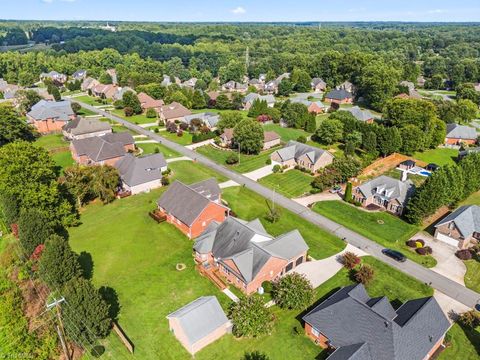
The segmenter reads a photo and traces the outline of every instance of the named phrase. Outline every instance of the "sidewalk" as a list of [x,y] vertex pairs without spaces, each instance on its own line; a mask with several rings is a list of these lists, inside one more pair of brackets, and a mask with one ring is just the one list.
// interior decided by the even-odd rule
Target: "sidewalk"
[[207,140],[197,143],[185,146],[188,149],[193,150],[199,147],[205,146],[206,145],[213,144],[214,139],[210,139],[208,140]]
[[275,165],[268,165],[256,170],[254,170],[254,171],[242,174],[242,175],[247,177],[251,179],[251,180],[258,181],[258,179],[265,177],[273,173],[273,166]]

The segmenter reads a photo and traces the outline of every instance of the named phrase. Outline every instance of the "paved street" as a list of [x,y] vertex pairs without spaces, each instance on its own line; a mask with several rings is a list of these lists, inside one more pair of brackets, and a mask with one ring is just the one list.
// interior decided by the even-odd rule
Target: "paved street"
[[[297,214],[312,223],[332,233],[373,256],[423,282],[429,284],[434,288],[463,304],[472,307],[480,300],[480,294],[468,289],[446,277],[409,260],[401,264],[381,254],[383,247],[365,237],[350,230],[316,213],[296,202],[277,193],[275,197],[277,204]],[[272,198],[272,190],[263,186],[239,173],[234,172],[183,146],[162,137],[158,134],[149,131],[118,117],[89,105],[75,100],[83,107],[124,125],[126,127],[138,133],[143,134],[188,157],[214,170],[241,185],[267,198]]]

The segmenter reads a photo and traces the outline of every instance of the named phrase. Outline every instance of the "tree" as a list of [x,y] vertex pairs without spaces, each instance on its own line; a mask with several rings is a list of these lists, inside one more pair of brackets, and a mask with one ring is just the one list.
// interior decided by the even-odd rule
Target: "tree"
[[31,209],[23,210],[20,214],[18,221],[19,233],[19,240],[22,247],[27,256],[30,256],[37,246],[44,243],[55,231],[48,218],[41,212],[32,207]]
[[192,108],[195,109],[202,109],[206,107],[207,105],[205,97],[201,91],[197,90],[195,90],[193,94],[192,103]]
[[304,309],[312,303],[314,294],[312,285],[308,279],[304,275],[296,273],[291,273],[282,277],[273,287],[272,295],[277,305],[282,308],[291,309]]
[[363,264],[355,273],[355,280],[360,283],[366,285],[367,285],[372,282],[375,276],[375,271],[373,267],[367,264]]
[[308,111],[308,109],[306,105],[299,103],[291,103],[290,101],[286,101],[282,107],[282,117],[289,127],[292,127],[305,129],[307,122],[311,119],[312,115]]
[[227,95],[223,94],[220,94],[217,98],[216,100],[215,107],[220,110],[222,110],[231,109],[232,105]]
[[360,162],[354,158],[350,158],[344,157],[346,158],[335,158],[332,164],[328,165],[329,168],[334,169],[338,177],[338,181],[343,182],[347,181],[349,179],[358,175],[362,168]]
[[91,282],[82,278],[74,278],[65,285],[63,293],[68,306],[64,307],[63,312],[71,325],[65,328],[68,337],[79,345],[84,347],[83,343],[94,344],[97,338],[104,338],[108,335],[111,325],[111,320],[109,316],[109,307],[96,288],[95,289]]
[[326,118],[320,125],[315,134],[315,140],[324,144],[330,145],[342,139],[343,133],[343,123],[338,120],[334,119]]
[[296,68],[292,71],[291,80],[291,81],[294,85],[294,89],[299,92],[306,92],[310,91],[311,87],[311,78],[308,73],[304,70]]
[[129,90],[124,93],[122,99],[125,108],[131,108],[135,114],[141,114],[142,112],[142,107],[137,95],[132,91]]
[[242,82],[246,71],[244,62],[237,60],[230,60],[226,66],[220,67],[218,73],[222,84],[232,80],[238,82]]
[[269,357],[265,354],[258,351],[252,351],[254,352],[246,353],[244,355],[243,360],[269,360]]
[[53,97],[55,101],[60,101],[61,99],[61,95],[59,90],[56,86],[52,86],[51,91],[52,92],[49,92]]
[[19,109],[21,113],[25,113],[30,111],[33,105],[37,103],[42,99],[38,93],[33,90],[20,90],[16,92],[15,96],[17,104],[19,104]]
[[379,61],[371,63],[364,68],[360,77],[358,87],[358,92],[364,97],[367,102],[373,109],[381,111],[384,104],[389,99],[395,94],[396,89],[401,77],[401,72],[396,68]]
[[361,260],[359,256],[352,252],[345,252],[342,256],[341,260],[343,265],[346,269],[351,270],[355,268],[356,266],[360,264]]
[[399,129],[395,127],[386,128],[379,127],[377,129],[377,146],[380,154],[386,156],[398,151],[399,151],[402,145],[402,138]]
[[377,151],[377,136],[375,132],[373,131],[367,131],[363,134],[362,139],[362,147],[365,151],[373,156],[376,156],[378,152]]
[[233,334],[238,337],[256,337],[262,335],[268,334],[271,330],[273,326],[273,316],[268,308],[265,307],[262,298],[256,295],[253,295],[248,297],[241,297],[238,302],[233,302],[229,310],[229,317],[233,323]]
[[293,89],[293,85],[289,78],[285,78],[279,83],[278,88],[278,95],[283,96],[288,96],[292,93]]
[[232,165],[237,164],[239,160],[239,157],[237,153],[235,152],[233,152],[229,154],[225,161],[227,164]]
[[134,110],[130,107],[124,107],[124,113],[126,117],[130,117],[134,115]]
[[351,202],[352,200],[352,184],[351,182],[347,182],[347,183],[344,196],[344,200],[347,202]]
[[98,79],[101,84],[106,84],[104,85],[112,84],[113,82],[112,76],[108,73],[107,72],[103,72]]
[[120,178],[119,173],[117,169],[111,166],[107,165],[102,165],[98,166],[92,166],[85,168],[92,173],[91,177],[93,180],[91,183],[91,190],[94,196],[99,198],[104,204],[111,202],[115,199],[116,190],[120,182]]
[[466,99],[470,100],[476,104],[480,104],[480,95],[475,89],[473,84],[469,83],[464,83],[466,84],[461,84],[456,87],[456,96],[458,100],[462,99]]
[[156,118],[157,116],[157,111],[153,108],[148,108],[146,111],[145,116],[148,118]]
[[467,124],[477,117],[478,105],[469,99],[461,99],[457,101],[457,114],[459,121],[457,122]]
[[266,114],[268,111],[268,105],[266,101],[264,100],[259,100],[258,98],[253,101],[253,102],[249,110],[248,115],[250,117],[256,118],[260,115]]
[[426,148],[425,144],[426,140],[424,132],[418,127],[414,125],[407,125],[400,129],[400,133],[402,140],[402,145],[401,149],[402,153],[409,155],[413,155],[417,151],[422,151]]
[[241,121],[234,129],[233,133],[235,141],[240,147],[240,151],[249,154],[258,154],[263,147],[264,134],[262,125],[256,121],[248,118]]
[[74,113],[78,115],[80,112],[82,108],[81,105],[75,102],[72,102],[71,105],[71,107],[74,112]]
[[52,288],[61,288],[69,281],[74,278],[80,277],[82,273],[77,254],[73,252],[67,240],[59,235],[51,235],[45,242],[45,248],[41,256],[38,269],[40,277]]
[[474,329],[478,326],[480,325],[480,313],[476,310],[469,310],[459,315],[458,322],[463,326],[470,329]]
[[240,113],[236,111],[225,111],[227,112],[222,112],[220,115],[220,119],[217,125],[218,130],[221,132],[228,128],[233,128],[244,119],[244,118],[241,113]]
[[16,141],[20,140],[31,141],[35,140],[34,129],[17,115],[14,108],[8,104],[2,104],[0,107],[0,146]]

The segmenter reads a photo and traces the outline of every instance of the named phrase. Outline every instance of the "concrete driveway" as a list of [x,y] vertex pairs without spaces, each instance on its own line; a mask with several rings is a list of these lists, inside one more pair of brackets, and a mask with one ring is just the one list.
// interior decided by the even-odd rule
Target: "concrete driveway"
[[431,235],[424,232],[420,232],[413,236],[412,239],[423,239],[426,245],[430,246],[433,250],[432,256],[437,260],[437,265],[430,269],[464,286],[464,277],[466,272],[466,268],[463,262],[455,256],[456,248],[445,243],[434,239]]
[[333,193],[333,194],[327,191],[327,192],[320,193],[302,197],[298,198],[293,198],[292,200],[306,207],[312,204],[323,201],[334,200],[342,200],[342,199],[341,195],[337,193]]
[[366,256],[368,254],[354,246],[349,243],[343,251],[324,259],[310,261],[302,264],[291,271],[305,275],[307,279],[309,279],[313,287],[316,288],[335,275],[339,271],[341,270],[343,266],[340,261],[342,254],[346,252],[352,252],[360,256]]
[[267,165],[263,167],[248,173],[243,173],[243,176],[245,176],[252,180],[257,181],[261,178],[265,177],[273,173],[273,164],[269,165]]

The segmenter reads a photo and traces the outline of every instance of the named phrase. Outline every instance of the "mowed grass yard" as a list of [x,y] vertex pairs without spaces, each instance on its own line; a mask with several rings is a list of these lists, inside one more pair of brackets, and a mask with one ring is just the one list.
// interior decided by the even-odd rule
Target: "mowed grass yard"
[[295,169],[291,169],[282,173],[277,173],[271,174],[263,178],[259,179],[258,182],[284,195],[289,198],[294,198],[298,197],[307,193],[312,189],[311,184],[315,177]]
[[116,109],[111,111],[111,113],[134,124],[142,124],[157,123],[159,119],[155,118],[147,118],[145,114],[144,113],[136,115],[131,116],[129,117],[125,116],[124,110],[122,109]]
[[162,132],[157,135],[159,135],[167,139],[177,143],[184,146],[192,144],[192,135],[188,131],[184,131],[182,136],[178,136],[177,133],[171,133],[167,131],[162,131]]
[[315,204],[312,209],[316,212],[332,220],[337,222],[354,231],[380,244],[385,247],[395,249],[400,251],[412,260],[427,267],[432,267],[436,265],[436,260],[431,256],[421,256],[417,254],[405,245],[405,241],[414,235],[419,229],[418,227],[411,225],[396,217],[385,212],[371,212],[358,209],[353,206],[340,201],[323,201]]
[[155,153],[155,149],[158,149],[163,154],[165,158],[171,158],[180,157],[181,155],[177,152],[159,143],[137,143],[136,145],[137,147],[142,149],[143,151],[142,155],[152,154]]
[[51,153],[52,158],[60,169],[60,172],[63,173],[63,170],[68,167],[74,165],[74,161],[71,155],[69,148],[69,143],[63,139],[63,135],[59,134],[54,134],[50,135],[44,135],[40,137],[35,141],[35,145],[36,145],[45,149]]
[[444,148],[437,148],[435,149],[430,149],[423,152],[416,152],[412,157],[421,161],[428,163],[434,163],[441,166],[454,164],[456,159],[458,155],[458,150],[454,149]]
[[102,103],[101,99],[87,95],[81,95],[83,96],[79,96],[71,98],[70,100],[73,102],[77,101],[85,103],[92,106],[97,106],[106,105]]
[[227,166],[231,169],[236,171],[240,173],[244,173],[252,171],[260,168],[266,166],[267,159],[269,159],[271,154],[278,148],[266,150],[257,155],[252,155],[240,154],[240,163],[233,165],[227,165],[226,162],[227,158],[232,154],[232,151],[219,149],[211,145],[207,145],[196,149],[198,153],[205,156],[222,165]]
[[265,132],[266,131],[273,131],[277,133],[281,138],[282,141],[285,142],[292,140],[296,141],[297,140],[299,136],[303,136],[307,137],[311,135],[311,134],[301,129],[289,128],[284,128],[277,124],[267,124],[263,126]]
[[227,202],[229,207],[236,213],[239,218],[249,221],[254,219],[259,218],[266,229],[271,235],[277,236],[293,230],[298,229],[309,246],[309,255],[316,259],[322,259],[333,255],[339,252],[345,248],[345,244],[342,240],[328,232],[314,225],[295,214],[285,209],[278,207],[282,213],[279,221],[272,223],[265,219],[268,211],[268,207],[271,201],[264,198],[243,186],[227,188],[223,190],[223,199]]

